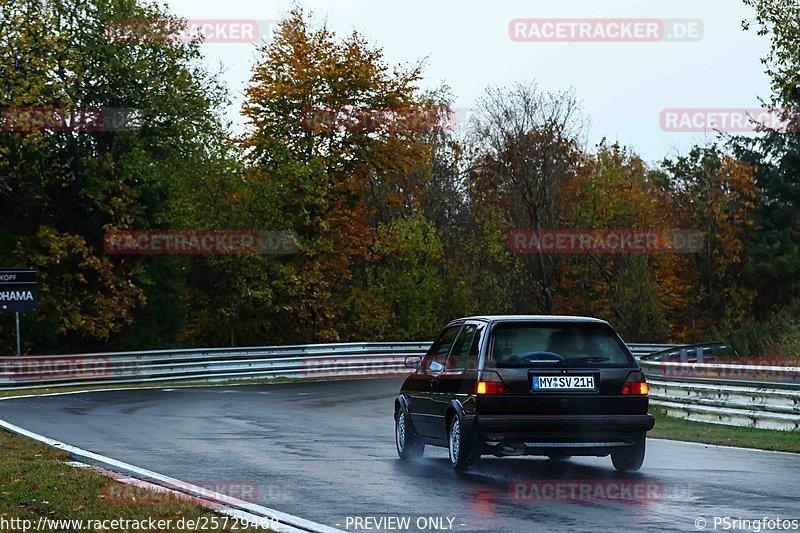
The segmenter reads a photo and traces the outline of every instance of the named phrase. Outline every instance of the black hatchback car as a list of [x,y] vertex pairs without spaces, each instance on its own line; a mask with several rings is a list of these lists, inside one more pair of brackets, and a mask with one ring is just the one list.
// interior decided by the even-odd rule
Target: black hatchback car
[[611,456],[614,467],[621,471],[637,471],[644,461],[646,432],[653,428],[654,420],[648,413],[648,386],[639,366],[619,336],[607,322],[593,318],[557,316],[478,316],[454,320],[440,334],[424,357],[408,356],[405,366],[417,369],[404,383],[395,403],[396,447],[402,460],[422,456],[426,445],[448,447],[451,466],[458,471],[467,469],[485,453],[497,456],[542,455],[558,461],[574,456]]

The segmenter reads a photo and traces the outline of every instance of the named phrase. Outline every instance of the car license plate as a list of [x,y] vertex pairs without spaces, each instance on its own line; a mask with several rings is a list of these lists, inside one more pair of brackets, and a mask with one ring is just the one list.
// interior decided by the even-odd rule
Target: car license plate
[[533,385],[532,390],[536,391],[547,390],[572,390],[595,389],[594,376],[533,376]]

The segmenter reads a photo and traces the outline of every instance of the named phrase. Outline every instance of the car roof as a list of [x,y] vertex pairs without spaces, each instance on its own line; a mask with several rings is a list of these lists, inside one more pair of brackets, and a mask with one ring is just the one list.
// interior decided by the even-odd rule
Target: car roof
[[579,316],[555,315],[478,315],[461,318],[453,321],[454,322],[468,320],[476,320],[490,322],[563,322],[586,323],[598,323],[607,324],[607,322],[598,318]]

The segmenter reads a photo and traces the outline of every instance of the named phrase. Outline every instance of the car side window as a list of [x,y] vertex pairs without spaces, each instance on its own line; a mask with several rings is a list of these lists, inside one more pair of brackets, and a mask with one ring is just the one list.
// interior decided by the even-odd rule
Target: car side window
[[480,335],[478,326],[473,324],[468,324],[464,326],[454,344],[453,348],[445,366],[447,371],[458,371],[477,368],[478,347]]
[[[461,328],[461,325],[455,325],[445,329],[439,337],[433,344],[426,355],[423,361],[422,368],[425,372],[440,372],[444,367],[446,360],[457,334]],[[441,366],[432,368],[433,362]]]

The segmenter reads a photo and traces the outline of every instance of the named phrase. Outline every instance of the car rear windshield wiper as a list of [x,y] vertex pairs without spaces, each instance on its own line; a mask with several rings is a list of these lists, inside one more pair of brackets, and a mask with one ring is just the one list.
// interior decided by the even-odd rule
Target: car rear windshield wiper
[[585,357],[571,358],[556,362],[555,365],[562,365],[568,363],[572,364],[575,363],[593,363],[602,362],[610,360],[610,357],[592,356]]

